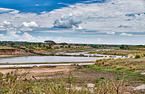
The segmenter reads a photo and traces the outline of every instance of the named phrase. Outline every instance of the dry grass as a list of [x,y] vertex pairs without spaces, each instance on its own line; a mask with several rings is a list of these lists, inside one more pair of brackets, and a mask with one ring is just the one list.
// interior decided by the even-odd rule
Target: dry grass
[[102,80],[93,84],[95,84],[95,87],[91,88],[87,87],[86,84],[87,83],[82,83],[81,89],[78,90],[77,87],[76,80],[74,76],[70,73],[71,74],[67,77],[60,76],[62,77],[59,78],[55,78],[47,79],[49,78],[42,79],[38,79],[34,76],[28,76],[27,73],[19,73],[18,71],[14,71],[6,74],[0,74],[0,81],[1,85],[0,92],[3,94],[19,94],[21,93],[26,94],[30,93],[39,94],[45,93],[46,94],[66,94],[93,94],[91,93],[100,94],[118,94],[125,93],[130,94],[132,93],[127,93],[128,91],[123,80],[113,80],[115,79],[109,80]]
[[119,70],[127,71],[137,73],[141,73],[139,72],[145,71],[145,64],[144,60],[145,60],[144,58],[139,58],[141,59],[119,59],[115,60],[111,59],[97,60],[96,59],[96,64],[95,65],[99,67],[102,67],[110,69]]
[[[143,92],[141,91],[133,91],[132,87],[134,87],[128,81],[124,81],[124,77],[127,75],[117,73],[109,72],[98,71],[92,70],[88,70],[80,66],[56,66],[58,67],[42,68],[35,67],[31,69],[18,69],[6,71],[0,74],[0,78],[1,88],[0,87],[1,92],[0,94],[19,94],[21,93],[26,94],[31,93],[29,92],[36,94],[36,93],[43,94],[41,93],[50,94],[93,94],[91,93],[100,94],[136,94],[136,92]],[[92,83],[96,85],[94,86],[96,87],[92,88],[87,87],[87,83]],[[138,84],[135,81],[134,83],[135,85],[139,85],[142,83]],[[79,90],[78,88],[79,86]],[[81,90],[80,88],[81,86]]]

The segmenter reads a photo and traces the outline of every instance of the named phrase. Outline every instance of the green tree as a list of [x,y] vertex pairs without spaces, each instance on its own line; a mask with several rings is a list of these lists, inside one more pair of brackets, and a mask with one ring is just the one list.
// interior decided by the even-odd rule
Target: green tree
[[41,45],[44,43],[38,43],[38,47],[43,47]]
[[125,49],[125,47],[126,46],[122,45],[121,44],[120,49]]
[[71,48],[71,45],[68,45],[68,48]]
[[51,40],[47,40],[43,42],[47,45],[49,45],[48,49],[51,49],[52,47],[52,45],[57,44],[53,41]]
[[16,44],[15,42],[11,42],[10,45],[13,46]]

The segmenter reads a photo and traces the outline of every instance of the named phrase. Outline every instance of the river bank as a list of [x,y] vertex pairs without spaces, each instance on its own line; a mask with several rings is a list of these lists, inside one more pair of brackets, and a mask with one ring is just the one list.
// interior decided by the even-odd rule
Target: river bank
[[[58,84],[64,85],[65,83],[65,88],[70,88],[70,85],[76,88],[81,87],[81,89],[79,90],[85,90],[82,88],[85,88],[92,89],[85,86],[89,84],[93,84],[95,86],[91,87],[93,88],[93,92],[96,92],[97,94],[101,94],[97,92],[99,92],[100,89],[102,90],[100,92],[104,92],[108,89],[103,89],[105,88],[111,88],[113,89],[112,91],[109,89],[108,90],[108,92],[112,92],[113,93],[110,94],[114,94],[113,92],[116,92],[116,89],[115,87],[118,86],[120,87],[117,90],[119,90],[118,92],[126,94],[126,92],[128,92],[127,94],[136,94],[137,92],[133,90],[133,87],[135,87],[143,84],[145,82],[141,81],[134,81],[141,78],[135,75],[130,75],[119,73],[103,71],[93,70],[89,68],[86,66],[62,66],[48,67],[45,66],[41,67],[26,68],[8,69],[0,69],[0,73],[1,72],[5,75],[11,75],[12,78],[14,74],[19,74],[23,75],[21,77],[22,79],[18,85],[21,86],[25,86],[24,84],[26,83],[30,85],[31,87],[34,84],[34,86],[39,87],[42,85],[42,87],[43,88],[39,88],[36,90],[41,90],[47,87],[44,87],[43,87],[47,82],[47,86],[52,82],[56,88]],[[39,86],[35,85],[35,81],[38,85]],[[19,78],[19,80],[14,81],[17,82],[21,79]],[[41,84],[37,83],[38,80]],[[88,93],[84,93],[86,94],[90,94],[89,91]],[[16,85],[13,86],[14,89]],[[16,84],[18,83],[14,83],[12,84]],[[64,81],[63,82],[63,83],[60,82]],[[31,88],[33,89],[35,87]],[[50,87],[48,87],[48,88],[52,88]],[[44,81],[45,83],[42,82]],[[24,88],[19,88],[22,89]],[[74,88],[73,90],[75,90]],[[82,92],[84,91],[80,91]],[[140,92],[139,90],[138,92]],[[143,94],[142,92],[141,94]],[[7,74],[8,73],[10,74]]]
[[0,55],[0,58],[6,58],[17,57],[30,56],[37,56],[35,55]]

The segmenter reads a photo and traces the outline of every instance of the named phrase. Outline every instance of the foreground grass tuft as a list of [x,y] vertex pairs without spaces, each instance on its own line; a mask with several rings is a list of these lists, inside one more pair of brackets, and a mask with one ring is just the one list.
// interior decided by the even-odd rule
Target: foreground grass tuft
[[41,79],[36,78],[38,77],[32,76],[28,76],[27,73],[19,73],[18,71],[15,71],[5,74],[0,73],[0,94],[93,94],[91,93],[98,94],[123,94],[131,91],[128,91],[128,87],[126,83],[125,83],[123,79],[119,79],[117,76],[117,79],[113,79],[107,80],[103,77],[102,77],[99,79],[94,83],[94,87],[87,87],[87,83],[82,83],[82,85],[80,86],[77,85],[76,77],[73,76],[70,71],[70,76],[68,77],[64,77],[48,79],[49,78]]

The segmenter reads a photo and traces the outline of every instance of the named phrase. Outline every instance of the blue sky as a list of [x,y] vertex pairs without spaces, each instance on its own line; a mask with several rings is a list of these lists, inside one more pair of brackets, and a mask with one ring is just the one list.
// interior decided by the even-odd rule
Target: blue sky
[[45,40],[53,40],[57,42],[79,43],[83,43],[106,44],[145,44],[145,0],[1,0],[0,5],[0,40],[7,41],[11,40],[14,41],[39,41],[43,42]]
[[[40,14],[39,13],[44,11],[48,11],[48,12],[53,10],[55,9],[59,9],[63,7],[67,7],[70,3],[70,5],[78,3],[85,3],[85,4],[88,2],[84,2],[89,0],[1,0],[0,5],[1,7],[6,8],[14,9],[18,10],[23,13],[30,13],[28,12],[32,13],[36,13]],[[91,3],[104,3],[108,0],[94,0],[96,1],[92,1]]]

